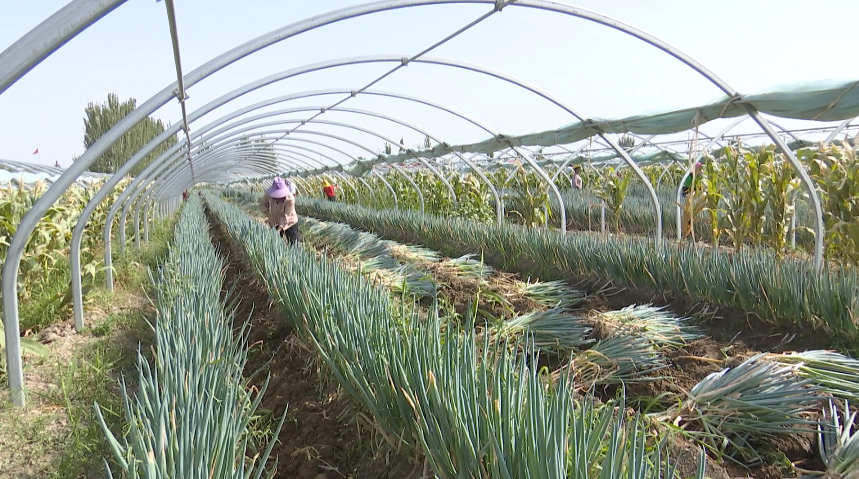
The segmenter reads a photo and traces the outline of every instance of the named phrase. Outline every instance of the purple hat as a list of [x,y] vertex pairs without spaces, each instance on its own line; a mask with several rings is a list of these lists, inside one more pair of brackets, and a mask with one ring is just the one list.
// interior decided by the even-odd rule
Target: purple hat
[[279,177],[275,177],[272,185],[265,191],[269,196],[273,198],[284,198],[291,193],[289,188],[286,184],[283,178]]

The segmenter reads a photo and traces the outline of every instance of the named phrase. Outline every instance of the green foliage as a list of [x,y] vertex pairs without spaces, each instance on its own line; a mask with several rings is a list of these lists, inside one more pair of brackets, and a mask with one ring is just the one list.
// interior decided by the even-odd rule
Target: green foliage
[[548,187],[536,173],[530,172],[519,166],[504,191],[505,210],[507,215],[517,222],[530,226],[543,226],[552,216],[549,199]]
[[599,180],[596,195],[604,202],[611,213],[614,220],[614,230],[619,233],[620,223],[621,218],[620,214],[623,207],[623,203],[628,193],[633,174],[628,168],[621,168],[616,170],[612,167],[608,167],[604,174]]
[[[52,324],[65,317],[71,300],[69,266],[70,243],[72,232],[84,207],[100,188],[101,183],[97,182],[85,186],[74,185],[41,218],[25,248],[18,276],[18,289],[23,329],[38,328]],[[48,187],[43,181],[28,186],[20,181],[16,184],[10,183],[0,190],[0,260],[5,260],[11,238],[15,233],[22,218]],[[82,280],[85,293],[102,274],[102,262],[96,253],[100,248],[107,214],[114,200],[120,194],[123,183],[110,194],[92,214],[83,235],[81,249]]]
[[[74,343],[75,347],[70,358],[61,358],[54,354],[27,363],[29,376],[37,377],[46,384],[30,397],[28,414],[21,415],[21,410],[5,401],[0,401],[0,422],[6,435],[21,436],[27,445],[15,454],[19,462],[26,462],[25,470],[34,471],[33,476],[61,479],[99,476],[105,459],[110,457],[110,450],[92,404],[96,402],[103,406],[105,422],[112,431],[122,431],[121,400],[115,385],[116,377],[133,371],[135,355],[141,343],[147,344],[152,333],[136,300],[144,295],[144,290],[149,281],[148,268],[156,268],[164,257],[156,252],[165,249],[173,229],[160,234],[161,228],[156,228],[151,242],[139,250],[130,250],[128,256],[117,258],[120,275],[130,274],[115,292],[109,293],[102,288],[95,289],[91,294],[93,310],[120,310],[104,318],[93,317],[91,325]],[[21,338],[25,352],[32,343],[43,353],[49,349],[27,338]],[[36,298],[21,303],[22,317],[27,318],[27,307],[40,301]],[[13,461],[0,464],[0,475],[7,471],[4,466],[16,467]],[[4,340],[0,321],[0,344]],[[4,356],[0,346],[0,363]],[[96,339],[88,338],[91,333]]]
[[[164,132],[165,126],[161,120],[147,117],[136,125],[91,164],[88,170],[96,172],[114,173],[139,150],[155,137]],[[105,104],[89,103],[85,109],[84,128],[84,146],[88,149],[104,134],[136,108],[136,101],[133,97],[121,103],[116,93],[110,93]],[[172,136],[157,147],[132,169],[131,175],[136,176],[152,161],[177,142],[176,137]]]
[[818,149],[814,150],[806,149],[800,151],[801,158],[810,165],[810,171],[820,190],[826,229],[826,246],[827,256],[841,263],[855,265],[859,264],[859,163],[855,150],[846,142],[842,148],[830,147],[824,150]]

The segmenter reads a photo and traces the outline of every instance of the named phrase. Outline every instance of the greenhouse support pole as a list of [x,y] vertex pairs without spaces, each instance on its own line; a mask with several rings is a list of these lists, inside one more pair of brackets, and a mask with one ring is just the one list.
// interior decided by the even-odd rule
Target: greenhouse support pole
[[351,180],[346,177],[341,171],[337,171],[333,173],[340,178],[346,184],[355,196],[356,202],[360,206],[360,196],[358,191],[355,187]]
[[416,182],[409,176],[407,172],[394,163],[388,163],[392,168],[404,177],[409,184],[414,188],[418,196],[420,207],[420,212],[423,213],[425,212],[425,207],[424,196]]
[[567,158],[553,175],[552,178],[553,183],[557,178],[567,167],[584,148],[588,146],[587,144],[584,144],[578,148],[574,151],[570,152],[570,156]]
[[376,170],[372,172],[381,180],[391,193],[394,200],[394,209],[398,209],[398,199],[395,191],[388,181]]
[[134,228],[134,242],[135,250],[138,251],[140,250],[140,211],[146,201],[145,199],[142,201],[138,201],[135,206],[133,214]]
[[672,161],[666,165],[663,169],[663,171],[657,181],[656,188],[658,190],[665,175],[669,172],[671,167],[678,163],[676,159],[672,159]]
[[361,177],[360,176],[356,177],[367,189],[372,197],[373,201],[376,202],[378,201],[380,205],[381,204],[380,199],[376,196],[376,192],[368,182]]
[[456,195],[455,191],[453,187],[445,176],[439,171],[430,163],[423,158],[419,157],[416,157],[419,162],[433,173],[437,177],[439,178],[443,185],[447,188],[452,200],[454,208],[458,206],[458,199]]
[[600,216],[600,223],[601,233],[604,234],[606,233],[606,207],[604,202],[601,203]]
[[149,220],[150,222],[149,213],[149,209],[151,208],[151,204],[147,204],[144,208],[143,213],[143,241],[148,244],[149,242]]
[[837,136],[842,131],[851,123],[857,119],[855,118],[851,118],[845,120],[840,123],[828,137],[824,141],[822,146],[827,147]]
[[563,199],[559,190],[552,179],[542,167],[541,167],[524,152],[521,149],[510,144],[511,148],[533,168],[541,179],[546,182],[548,186],[553,192],[558,202],[560,217],[560,230],[562,235],[565,235],[567,229],[565,205]]
[[4,93],[7,89],[45,59],[77,35],[125,2],[127,0],[73,0],[20,38],[0,54],[0,96]]
[[504,212],[504,205],[501,197],[495,187],[480,167],[464,156],[457,152],[453,153],[469,166],[489,188],[491,193],[495,200],[496,208],[496,225],[500,226],[503,222]]

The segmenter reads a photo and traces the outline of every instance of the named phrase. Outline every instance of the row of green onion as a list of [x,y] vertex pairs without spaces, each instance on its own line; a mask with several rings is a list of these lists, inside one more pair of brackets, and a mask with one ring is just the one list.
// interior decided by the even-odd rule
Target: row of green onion
[[[152,274],[157,314],[153,325],[155,342],[151,360],[138,351],[138,375],[133,393],[123,378],[121,384],[126,428],[121,437],[116,436],[107,428],[97,404],[96,411],[112,450],[120,477],[135,478],[218,478],[247,479],[273,476],[275,465],[268,471],[266,466],[274,440],[263,450],[258,450],[248,426],[256,416],[266,386],[253,393],[243,375],[247,354],[247,325],[233,332],[233,315],[220,299],[224,280],[223,265],[209,239],[208,224],[200,198],[191,197],[179,214],[174,239],[165,264]],[[105,463],[109,477],[113,477],[110,467]]]

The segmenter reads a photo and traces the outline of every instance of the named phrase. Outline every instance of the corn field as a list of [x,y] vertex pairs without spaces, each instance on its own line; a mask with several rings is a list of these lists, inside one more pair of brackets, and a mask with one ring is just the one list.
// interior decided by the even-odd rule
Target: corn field
[[[731,249],[758,248],[770,250],[779,257],[809,254],[814,242],[812,211],[793,168],[773,147],[748,148],[738,144],[723,148],[714,158],[706,154],[702,159],[703,168],[695,174],[696,187],[678,203],[677,191],[687,165],[648,165],[641,168],[657,189],[663,220],[663,233],[666,238],[677,239],[676,227],[679,205],[682,239]],[[656,230],[651,198],[628,167],[597,167],[584,164],[582,174],[584,189],[576,190],[571,187],[570,172],[547,168],[561,191],[569,230],[601,231],[607,234],[650,236]],[[852,171],[856,170],[856,153],[848,143],[837,146],[802,148],[796,154],[809,171],[822,199],[825,225],[825,258],[842,267],[855,266],[859,260],[859,227]],[[456,204],[441,180],[427,171],[410,173],[424,197],[424,212],[437,215],[489,223],[495,220],[495,201],[487,185],[474,173],[452,173],[446,176],[456,195]],[[558,201],[535,172],[521,166],[509,169],[500,168],[487,175],[501,196],[507,221],[532,227],[559,226]],[[390,172],[385,177],[390,189],[375,175],[360,181],[348,178],[314,177],[304,181],[309,186],[307,196],[320,197],[323,184],[331,182],[339,184],[342,201],[370,208],[420,210],[420,200],[416,190],[401,175]]]

